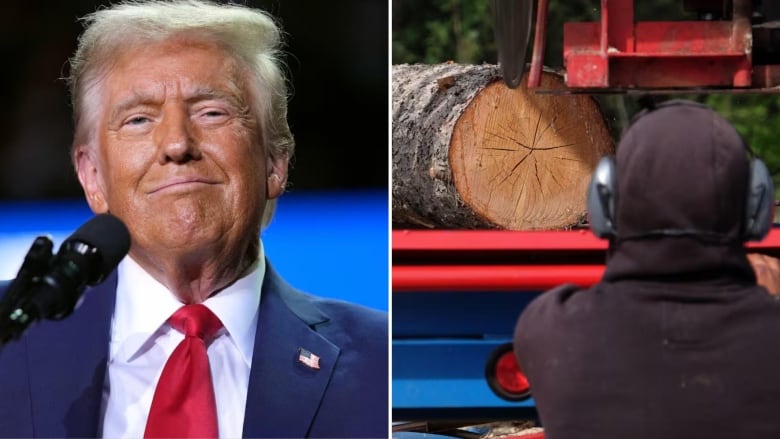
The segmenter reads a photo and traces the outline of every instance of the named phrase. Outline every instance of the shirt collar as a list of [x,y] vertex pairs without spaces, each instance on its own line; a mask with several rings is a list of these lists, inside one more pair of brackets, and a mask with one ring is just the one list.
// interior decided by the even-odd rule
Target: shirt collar
[[[174,294],[150,275],[131,257],[127,255],[118,266],[118,279],[116,301],[112,327],[110,350],[111,359],[120,355],[124,361],[129,361],[158,331],[167,330],[166,320],[179,308],[183,305]],[[247,365],[251,365],[258,315],[261,288],[266,268],[263,245],[261,241],[258,260],[235,282],[203,302],[222,322],[227,333],[241,353]]]

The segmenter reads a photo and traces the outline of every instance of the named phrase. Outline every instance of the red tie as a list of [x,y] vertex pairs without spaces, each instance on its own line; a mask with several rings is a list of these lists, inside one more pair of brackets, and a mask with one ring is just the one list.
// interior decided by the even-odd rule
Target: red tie
[[165,364],[154,394],[146,427],[145,438],[218,438],[218,428],[215,399],[206,347],[222,326],[221,320],[202,304],[185,305],[175,312],[168,321],[172,327],[185,334],[185,338],[175,349]]

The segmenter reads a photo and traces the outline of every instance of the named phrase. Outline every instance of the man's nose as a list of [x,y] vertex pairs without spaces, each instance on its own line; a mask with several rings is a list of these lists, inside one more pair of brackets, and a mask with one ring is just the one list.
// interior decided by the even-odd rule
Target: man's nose
[[177,110],[165,112],[162,120],[155,131],[155,141],[159,148],[159,155],[158,160],[161,164],[165,164],[169,162],[182,163],[192,160],[200,160],[201,154],[197,140],[194,135],[193,130],[189,116],[185,111]]

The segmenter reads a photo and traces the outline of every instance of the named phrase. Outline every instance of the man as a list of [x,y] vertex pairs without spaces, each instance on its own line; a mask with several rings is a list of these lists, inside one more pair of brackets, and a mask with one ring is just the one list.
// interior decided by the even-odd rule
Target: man
[[713,110],[693,102],[672,100],[642,114],[627,130],[618,147],[616,159],[606,158],[598,165],[587,197],[592,230],[599,236],[609,238],[608,256],[602,281],[587,290],[567,284],[539,296],[520,314],[514,334],[515,355],[526,374],[547,439],[576,438],[780,438],[780,381],[775,378],[780,358],[780,302],[757,283],[743,243],[762,239],[770,229],[775,196],[769,172],[760,160],[751,157],[737,131]]
[[[294,144],[286,119],[287,91],[279,60],[280,30],[268,14],[245,7],[191,0],[166,2],[130,2],[101,9],[85,18],[86,27],[72,60],[69,78],[76,126],[72,154],[77,174],[92,212],[114,214],[130,230],[131,248],[113,275],[91,291],[74,314],[61,321],[45,321],[30,328],[19,341],[6,345],[0,355],[0,435],[11,437],[145,437],[196,434],[209,437],[388,437],[388,330],[386,313],[343,302],[319,298],[295,290],[276,274],[258,238],[262,227],[269,223],[276,200],[284,191]],[[200,407],[180,410],[176,404],[191,404],[195,397],[182,392],[178,402],[160,402],[169,388],[186,392],[162,378],[170,368],[172,380],[188,378],[191,370],[166,365],[185,342],[207,348],[206,379],[193,379],[212,399]],[[183,326],[174,318],[184,308],[204,314],[215,333],[200,340],[206,330],[189,333],[200,317],[187,316]],[[193,430],[206,417],[211,430]],[[202,386],[210,374],[214,385]]]

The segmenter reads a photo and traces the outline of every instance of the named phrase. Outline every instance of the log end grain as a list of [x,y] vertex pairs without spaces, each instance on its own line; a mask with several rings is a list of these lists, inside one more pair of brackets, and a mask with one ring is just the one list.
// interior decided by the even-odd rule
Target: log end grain
[[[465,109],[453,129],[449,152],[449,162],[454,183],[461,197],[476,213],[502,228],[512,230],[545,230],[569,228],[581,222],[586,214],[585,195],[592,171],[601,156],[614,152],[614,144],[597,102],[590,96],[575,94],[538,94],[527,89],[525,79],[520,87],[511,90],[500,81],[492,82],[476,95]],[[563,77],[556,73],[544,72],[541,87],[548,90],[565,88]]]

